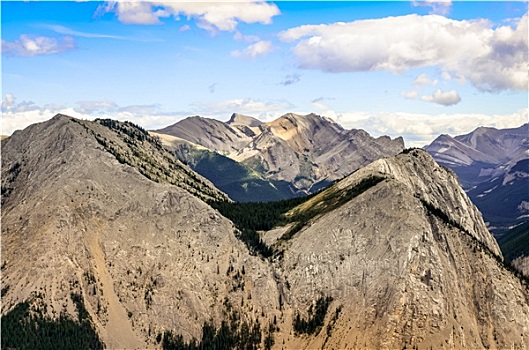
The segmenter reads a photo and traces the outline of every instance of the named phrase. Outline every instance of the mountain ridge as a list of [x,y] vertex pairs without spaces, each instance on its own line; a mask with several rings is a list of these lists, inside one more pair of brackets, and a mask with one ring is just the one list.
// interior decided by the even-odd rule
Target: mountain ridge
[[450,168],[456,172],[463,186],[472,200],[482,212],[491,230],[496,234],[500,235],[517,225],[527,220],[526,216],[529,214],[529,207],[524,203],[529,203],[529,168],[526,163],[529,158],[529,124],[525,124],[517,128],[500,129],[481,127],[467,134],[453,137],[446,135],[440,136],[425,148],[439,163]]
[[155,133],[167,134],[187,140],[229,157],[262,174],[269,179],[289,182],[301,193],[310,193],[321,188],[317,183],[328,184],[348,175],[360,167],[378,158],[397,154],[405,147],[402,138],[391,139],[387,137],[374,138],[362,130],[346,130],[331,119],[314,114],[302,115],[288,113],[271,122],[263,123],[254,118],[244,116],[245,121],[240,124],[232,122],[241,116],[233,114],[229,122],[224,123],[206,118],[191,117],[163,129],[156,130]]

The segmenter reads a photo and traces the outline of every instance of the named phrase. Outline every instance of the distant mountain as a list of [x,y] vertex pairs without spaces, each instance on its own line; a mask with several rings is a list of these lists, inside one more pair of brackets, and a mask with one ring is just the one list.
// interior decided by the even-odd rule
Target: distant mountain
[[229,195],[231,199],[241,202],[246,202],[250,201],[257,202],[274,201],[291,198],[296,196],[296,189],[289,183],[285,181],[275,180],[268,179],[261,174],[245,165],[211,150],[179,138],[167,135],[151,132],[151,135],[159,137],[164,145],[173,151],[174,155],[181,161],[192,168],[196,172],[210,180],[218,189]]
[[397,154],[404,148],[402,137],[393,140],[388,137],[373,138],[364,130],[345,130],[340,125],[328,118],[312,114],[302,116],[290,113],[268,123],[263,123],[254,118],[235,114],[225,123],[216,120],[199,117],[192,117],[155,132],[173,136],[188,141],[224,155],[250,168],[268,179],[276,181],[284,181],[292,185],[293,193],[309,193],[314,192],[347,175],[376,159]]
[[491,230],[500,234],[507,229],[520,223],[529,221],[529,157],[498,168],[504,170],[504,173],[497,173],[495,177],[471,187],[467,192],[469,196],[482,213],[485,219],[489,224]]
[[57,349],[65,340],[74,341],[66,348],[176,348],[180,349],[241,348],[307,349],[336,348],[398,349],[407,348],[528,348],[529,340],[526,333],[529,322],[528,285],[504,265],[499,247],[486,228],[480,214],[459,185],[453,173],[438,165],[425,151],[413,150],[375,161],[310,198],[270,203],[233,203],[161,146],[161,141],[133,124],[106,120],[90,122],[59,115],[50,121],[30,126],[1,142],[2,160],[1,255],[2,348],[34,348],[44,344]]
[[442,135],[424,148],[435,158],[437,162],[452,169],[458,176],[463,186],[472,200],[481,211],[491,230],[497,234],[501,234],[513,226],[525,221],[529,220],[529,123],[517,128],[507,129],[479,128],[468,134],[454,137]]

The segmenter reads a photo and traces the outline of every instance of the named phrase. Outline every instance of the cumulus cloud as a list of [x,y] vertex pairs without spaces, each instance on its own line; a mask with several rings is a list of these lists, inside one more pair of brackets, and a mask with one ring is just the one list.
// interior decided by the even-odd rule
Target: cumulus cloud
[[285,76],[284,80],[280,82],[280,85],[282,85],[286,86],[294,84],[300,81],[301,77],[301,75],[296,73],[292,74],[290,74],[286,76]]
[[501,115],[485,114],[420,114],[395,112],[379,113],[355,112],[337,113],[328,110],[325,115],[331,117],[347,128],[363,129],[375,136],[388,135],[392,137],[402,136],[405,140],[407,147],[421,147],[430,143],[440,134],[459,135],[467,133],[481,126],[500,128],[507,128],[518,127],[527,122],[528,118],[527,108],[514,113]]
[[444,91],[438,89],[431,95],[423,95],[420,99],[427,102],[431,102],[445,106],[449,106],[454,105],[460,102],[461,98],[456,90]]
[[423,74],[418,75],[415,80],[414,79],[413,85],[420,86],[431,85],[435,85],[437,84],[437,80],[433,80],[425,73],[421,73]]
[[40,109],[40,107],[36,105],[33,101],[25,101],[17,102],[15,96],[10,93],[6,93],[2,100],[1,109],[3,113],[11,113],[9,112],[18,113],[22,113],[26,112]]
[[15,96],[10,93],[6,93],[2,100],[1,108],[2,112],[0,135],[10,135],[16,130],[24,128],[32,124],[50,119],[55,114],[52,110],[64,108],[56,105],[46,105],[42,107],[37,105],[31,101],[24,101],[18,102]]
[[212,32],[223,31],[235,31],[239,22],[249,23],[258,23],[269,24],[274,16],[278,15],[280,12],[276,5],[263,1],[241,0],[227,2],[206,1],[194,2],[144,2],[142,1],[128,2],[109,1],[99,6],[96,12],[96,16],[109,12],[115,12],[122,23],[131,24],[143,24],[148,25],[161,23],[160,18],[166,18],[172,16],[179,20],[179,16],[185,16],[188,18],[194,18],[198,27]]
[[259,56],[265,55],[272,50],[272,43],[269,41],[260,41],[251,45],[250,45],[242,51],[238,50],[232,51],[231,54],[234,57],[249,58],[253,59]]
[[16,98],[13,94],[7,93],[2,100],[2,117],[0,121],[0,135],[10,135],[16,130],[20,130],[32,124],[48,120],[58,113],[81,119],[90,120],[97,118],[108,118],[123,121],[130,121],[150,130],[158,129],[174,123],[190,115],[200,115],[222,119],[235,112],[251,115],[255,115],[262,120],[272,120],[283,114],[293,110],[294,106],[286,100],[258,100],[249,98],[241,99],[235,99],[213,103],[209,102],[196,103],[187,111],[166,111],[159,104],[119,106],[116,102],[108,100],[95,100],[79,101],[75,107],[68,107],[57,105],[50,105],[40,106],[30,101],[17,102]]
[[75,42],[73,38],[69,36],[65,36],[61,38],[57,38],[42,36],[33,37],[28,35],[21,35],[18,40],[11,41],[1,40],[2,53],[9,56],[32,56],[54,54],[64,52],[75,48]]
[[468,81],[482,91],[498,91],[511,89],[524,90],[528,89],[528,64],[527,13],[512,26],[496,26],[488,20],[455,20],[436,15],[420,16],[415,14],[404,16],[316,25],[305,25],[292,28],[280,33],[280,39],[285,42],[296,42],[293,51],[302,69],[317,69],[328,72],[349,72],[377,70],[398,73],[411,69],[425,67],[435,67],[448,74],[455,79]]
[[1,106],[2,108],[2,112],[8,111],[11,108],[15,105],[15,98],[13,94],[7,93],[3,99],[2,100]]

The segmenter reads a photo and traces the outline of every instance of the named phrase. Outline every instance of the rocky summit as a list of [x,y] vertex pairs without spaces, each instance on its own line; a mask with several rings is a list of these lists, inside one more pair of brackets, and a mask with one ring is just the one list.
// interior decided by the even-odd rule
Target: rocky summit
[[[234,203],[162,147],[161,141],[133,124],[107,120],[83,121],[59,115],[46,123],[36,124],[2,141],[2,348],[30,342],[30,332],[20,334],[35,322],[42,328],[58,323],[85,327],[75,338],[91,333],[93,347],[142,349],[147,348],[221,348],[334,349],[459,348],[523,349],[529,346],[529,293],[527,282],[503,262],[503,257],[480,214],[460,186],[454,172],[438,165],[424,150],[409,150],[370,163],[320,193],[306,198],[270,203]],[[293,147],[307,147],[295,132],[287,138]],[[285,123],[294,123],[287,120],[267,126],[272,134]],[[253,123],[244,118],[239,125]]]

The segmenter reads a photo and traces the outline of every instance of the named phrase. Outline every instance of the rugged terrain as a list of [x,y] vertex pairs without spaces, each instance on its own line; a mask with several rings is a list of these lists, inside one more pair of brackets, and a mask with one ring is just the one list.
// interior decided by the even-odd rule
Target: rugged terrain
[[313,114],[301,115],[290,113],[268,123],[264,123],[254,118],[235,114],[225,123],[216,120],[200,117],[191,117],[155,132],[161,134],[168,134],[204,147],[233,159],[272,180],[285,181],[292,184],[292,192],[312,193],[347,175],[376,159],[397,154],[404,148],[402,137],[392,140],[388,137],[373,138],[364,130],[346,130],[330,119]]
[[377,176],[385,179],[340,207],[312,220],[287,243],[280,265],[290,285],[289,301],[298,309],[305,310],[318,295],[330,295],[334,297],[333,307],[343,306],[330,340],[323,334],[313,339],[291,339],[291,347],[306,346],[310,348],[320,347],[324,344],[330,348],[401,348],[406,347],[431,348],[506,348],[527,346],[527,337],[529,314],[527,291],[511,273],[502,267],[499,249],[494,239],[488,232],[479,213],[459,186],[454,174],[439,166],[423,151],[415,150],[410,153],[372,163],[310,200],[298,209],[306,212],[325,205],[326,199],[345,195],[348,188],[371,176]]
[[440,164],[448,167],[455,171],[459,178],[461,183],[476,206],[480,209],[491,231],[498,235],[505,233],[509,229],[529,219],[529,123],[518,128],[506,129],[499,129],[481,127],[468,134],[452,137],[445,135],[440,136],[425,148],[436,160]]
[[296,196],[297,189],[287,181],[273,180],[247,166],[217,152],[215,152],[186,140],[165,134],[159,134],[154,132],[150,132],[151,135],[158,137],[166,147],[172,150],[177,158],[189,166],[195,171],[208,179],[219,189],[228,195],[231,199],[241,202],[261,202],[287,199]]
[[[504,266],[500,249],[474,206],[459,185],[455,173],[438,165],[424,150],[408,150],[396,156],[375,161],[284,213],[275,228],[260,233],[274,252],[268,259],[256,254],[247,240],[244,245],[235,225],[206,203],[229,203],[229,199],[160,147],[160,141],[130,124],[107,121],[87,122],[59,115],[46,123],[36,124],[2,141],[3,170],[2,180],[2,315],[7,316],[20,302],[42,299],[46,315],[57,318],[61,313],[76,317],[72,293],[81,297],[95,329],[107,348],[155,348],[193,339],[227,339],[221,322],[237,315],[245,322],[239,329],[260,329],[260,347],[289,348],[368,348],[372,349],[419,348],[527,348],[529,344],[529,293],[526,282]],[[268,213],[246,213],[251,217]],[[211,321],[214,329],[202,326]],[[182,340],[168,335],[183,335]]]
[[[163,177],[162,170],[154,170],[152,181],[139,171],[149,157],[158,160],[172,155],[149,141],[130,137],[118,129],[129,126],[115,121],[116,128],[109,128],[97,122],[80,121],[60,115],[47,122],[34,125],[2,141],[3,172],[2,181],[2,314],[6,313],[19,303],[43,294],[47,314],[57,318],[63,312],[76,317],[70,293],[80,294],[98,333],[108,348],[143,348],[156,346],[156,335],[166,329],[175,329],[186,338],[198,337],[203,323],[210,320],[219,321],[225,311],[223,304],[230,303],[243,310],[248,320],[254,320],[263,311],[278,309],[278,293],[272,278],[272,269],[260,259],[250,256],[245,246],[235,238],[233,225],[198,198],[226,198],[221,193],[176,160],[170,172],[173,179],[182,173],[182,178],[173,184]],[[234,275],[242,270],[246,271],[240,282],[245,286],[234,288]],[[256,306],[239,306],[250,295]],[[140,129],[129,129],[131,134]]]

